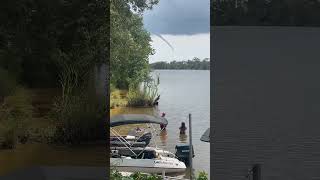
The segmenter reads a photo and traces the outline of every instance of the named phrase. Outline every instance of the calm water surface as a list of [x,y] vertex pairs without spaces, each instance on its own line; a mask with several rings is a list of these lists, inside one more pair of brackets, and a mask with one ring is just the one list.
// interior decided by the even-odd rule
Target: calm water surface
[[186,136],[179,136],[179,129],[181,122],[185,122],[188,129],[189,127],[188,120],[188,114],[192,113],[192,120],[193,142],[195,153],[195,157],[193,161],[196,172],[203,171],[210,173],[210,144],[199,140],[201,136],[210,125],[210,71],[192,70],[158,70],[153,72],[154,75],[159,75],[160,80],[159,91],[161,97],[160,98],[158,110],[154,110],[146,108],[119,108],[111,111],[111,115],[129,113],[144,113],[148,114],[165,112],[169,123],[166,131],[161,133],[157,143],[159,147],[175,152],[175,145],[182,142],[188,142],[188,130]]

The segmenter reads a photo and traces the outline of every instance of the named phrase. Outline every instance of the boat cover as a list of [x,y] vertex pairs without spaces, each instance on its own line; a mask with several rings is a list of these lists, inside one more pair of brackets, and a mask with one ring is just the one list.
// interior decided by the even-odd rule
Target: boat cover
[[163,117],[159,117],[143,114],[125,114],[121,115],[118,115],[111,117],[110,122],[110,127],[112,127],[129,124],[142,124],[147,123],[162,124],[167,125],[168,123],[167,119]]
[[208,128],[205,132],[200,139],[202,141],[206,142],[210,142],[210,128]]

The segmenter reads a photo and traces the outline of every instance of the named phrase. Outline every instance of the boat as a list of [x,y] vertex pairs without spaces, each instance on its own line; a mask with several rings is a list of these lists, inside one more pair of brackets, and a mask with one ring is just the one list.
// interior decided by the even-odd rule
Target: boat
[[134,157],[138,154],[138,158],[143,158],[141,159],[148,158],[149,155],[152,156],[152,157],[157,155],[157,154],[163,157],[167,157],[176,158],[176,155],[168,151],[161,149],[153,147],[147,147],[143,148],[139,147],[133,147],[130,149],[129,149],[126,147],[112,147],[110,148],[111,152],[111,156],[114,157],[127,156]]
[[127,114],[123,115],[118,115],[111,118],[110,123],[110,130],[124,145],[124,147],[110,147],[110,164],[111,168],[117,169],[119,171],[148,173],[161,174],[164,172],[167,174],[175,173],[174,174],[180,173],[184,173],[186,169],[185,163],[181,161],[172,153],[156,147],[131,147],[127,145],[125,140],[120,137],[119,134],[112,127],[123,125],[134,124],[163,124],[167,125],[168,121],[163,117],[158,117],[142,114]]
[[120,137],[112,136],[110,138],[110,146],[113,147],[123,147],[127,146],[132,147],[144,147],[148,146],[152,137],[152,134],[149,132],[147,132],[140,136],[136,135],[137,134],[133,135],[121,136]]
[[116,169],[120,171],[140,172],[149,173],[161,174],[163,171],[167,174],[174,173],[181,173],[185,172],[186,168],[185,164],[177,159],[173,153],[160,149],[152,147],[140,148],[133,148],[129,149],[125,147],[111,147],[111,156],[110,163],[117,166]]

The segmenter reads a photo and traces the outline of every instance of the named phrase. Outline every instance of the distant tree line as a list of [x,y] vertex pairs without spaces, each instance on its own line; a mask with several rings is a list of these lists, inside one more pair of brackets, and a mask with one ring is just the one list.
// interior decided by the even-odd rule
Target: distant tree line
[[320,26],[320,0],[211,0],[211,25],[239,25],[262,26]]
[[193,58],[192,60],[182,61],[175,61],[167,62],[163,61],[157,62],[150,64],[150,67],[153,69],[183,69],[202,70],[209,70],[210,68],[210,60],[207,58],[203,59],[202,61],[198,58]]

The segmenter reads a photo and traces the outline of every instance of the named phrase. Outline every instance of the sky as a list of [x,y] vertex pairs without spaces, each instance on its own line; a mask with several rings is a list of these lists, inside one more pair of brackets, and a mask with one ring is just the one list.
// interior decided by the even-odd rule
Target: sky
[[[174,60],[178,61],[191,59],[195,57],[202,59],[210,57],[210,0],[160,0],[158,4],[151,10],[146,11],[144,14],[144,25],[147,31],[151,32],[152,46],[155,50],[155,55],[150,56],[150,63],[158,61],[170,61]],[[161,40],[162,36],[165,40]],[[166,40],[170,45],[165,42]]]

